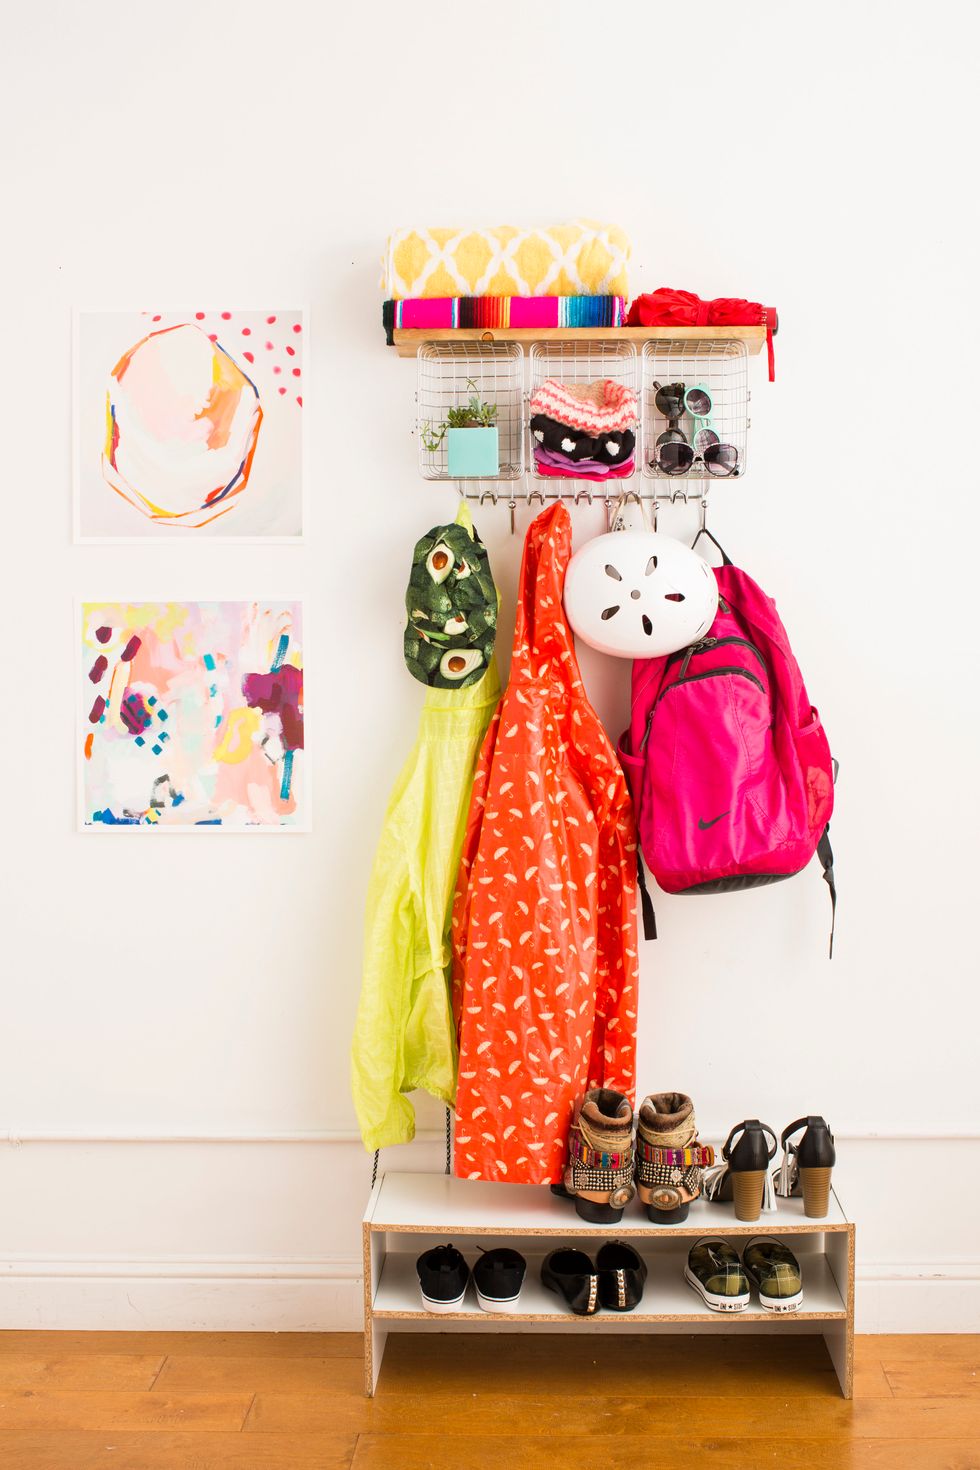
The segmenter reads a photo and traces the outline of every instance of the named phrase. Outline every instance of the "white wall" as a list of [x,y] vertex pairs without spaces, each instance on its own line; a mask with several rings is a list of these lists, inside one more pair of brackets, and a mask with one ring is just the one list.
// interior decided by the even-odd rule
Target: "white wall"
[[[715,490],[712,525],[778,602],[842,766],[834,833],[841,896],[836,960],[826,963],[827,897],[816,873],[756,894],[659,902],[661,940],[644,953],[640,1084],[690,1090],[710,1135],[750,1113],[781,1127],[802,1111],[824,1111],[842,1139],[839,1187],[859,1223],[859,1322],[867,1328],[964,1327],[978,1319],[976,837],[975,606],[976,222],[972,131],[977,12],[966,4],[703,5],[697,32],[668,6],[397,5],[121,0],[53,1],[5,10],[0,129],[8,159],[2,236],[3,598],[9,635],[3,673],[3,1024],[0,1030],[0,1135],[61,1140],[0,1145],[0,1319],[8,1325],[338,1326],[356,1324],[358,1228],[370,1167],[352,1133],[346,1054],[359,986],[360,907],[387,793],[407,748],[422,695],[400,662],[401,599],[415,537],[454,512],[451,490],[421,483],[414,470],[413,366],[384,348],[377,277],[382,239],[395,224],[556,220],[583,212],[622,221],[635,240],[632,282],[759,298],[781,310],[775,386],[754,360],[751,470],[744,483]],[[317,723],[315,834],[280,839],[91,840],[73,833],[71,598],[125,588],[192,596],[301,591],[319,651],[310,681]],[[73,548],[70,543],[70,306],[303,302],[313,305],[313,506],[307,547]],[[521,543],[488,506],[477,517],[510,609]],[[622,721],[627,667],[585,659],[589,687],[614,733]],[[410,1167],[440,1168],[439,1144],[405,1149]]]

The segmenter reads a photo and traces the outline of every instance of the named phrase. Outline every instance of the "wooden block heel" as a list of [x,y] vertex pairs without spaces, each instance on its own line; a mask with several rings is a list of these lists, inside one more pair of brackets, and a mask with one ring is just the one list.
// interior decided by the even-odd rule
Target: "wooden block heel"
[[809,1217],[823,1218],[828,1214],[832,1171],[832,1167],[800,1167],[799,1171],[804,1203],[804,1214]]
[[766,1169],[756,1170],[732,1171],[731,1175],[735,1214],[736,1218],[743,1221],[755,1221],[760,1217],[766,1177]]

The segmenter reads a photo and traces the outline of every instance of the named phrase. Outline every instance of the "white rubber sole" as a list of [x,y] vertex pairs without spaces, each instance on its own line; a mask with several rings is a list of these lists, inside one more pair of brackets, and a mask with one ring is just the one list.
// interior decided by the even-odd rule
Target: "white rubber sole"
[[456,1299],[443,1301],[428,1298],[424,1293],[420,1292],[423,1308],[428,1312],[435,1314],[449,1314],[461,1311],[466,1293],[465,1289]]
[[730,1313],[743,1311],[750,1303],[750,1293],[737,1297],[723,1296],[708,1291],[686,1264],[685,1267],[685,1279],[691,1287],[695,1289],[709,1308],[714,1311],[722,1313]]
[[779,1314],[795,1312],[802,1306],[803,1294],[802,1290],[792,1297],[778,1299],[765,1297],[759,1294],[759,1304],[765,1310],[774,1314]]
[[512,1312],[517,1306],[520,1300],[520,1292],[510,1298],[498,1299],[486,1297],[477,1288],[476,1293],[478,1305],[486,1313],[503,1313]]

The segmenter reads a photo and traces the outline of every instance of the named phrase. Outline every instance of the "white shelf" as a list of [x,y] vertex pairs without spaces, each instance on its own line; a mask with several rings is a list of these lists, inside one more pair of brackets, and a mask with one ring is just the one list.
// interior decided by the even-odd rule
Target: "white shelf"
[[[443,1175],[386,1172],[374,1186],[363,1222],[365,1297],[365,1386],[368,1396],[374,1392],[387,1338],[390,1332],[512,1333],[632,1331],[646,1333],[773,1333],[818,1332],[824,1337],[845,1397],[851,1397],[853,1376],[853,1293],[855,1228],[833,1192],[826,1218],[806,1217],[801,1199],[779,1200],[777,1209],[753,1222],[736,1221],[733,1206],[695,1201],[685,1222],[673,1226],[649,1222],[637,1201],[629,1207],[618,1224],[601,1226],[580,1219],[571,1201],[553,1195],[547,1187],[465,1181]],[[712,1313],[683,1277],[691,1239],[711,1234],[724,1235],[739,1249],[754,1235],[784,1236],[803,1268],[803,1310],[779,1314],[761,1308],[756,1292],[744,1312]],[[603,1240],[630,1239],[645,1259],[649,1270],[642,1303],[631,1314],[602,1311],[591,1317],[576,1317],[560,1296],[545,1289],[540,1279],[540,1265],[548,1250],[571,1243],[594,1254]],[[518,1308],[507,1313],[485,1313],[478,1308],[472,1283],[460,1310],[449,1314],[426,1313],[421,1305],[415,1262],[425,1248],[453,1241],[473,1268],[479,1249],[506,1243],[519,1249],[529,1264]]]
[[[471,1277],[462,1309],[452,1314],[432,1314],[421,1308],[415,1253],[388,1253],[372,1309],[378,1319],[411,1319],[439,1326],[449,1321],[470,1322],[535,1320],[567,1325],[585,1321],[624,1325],[678,1320],[695,1326],[698,1321],[724,1322],[733,1326],[743,1321],[775,1321],[776,1315],[762,1308],[754,1291],[750,1305],[739,1313],[717,1313],[710,1311],[683,1278],[688,1246],[678,1244],[644,1254],[649,1272],[642,1301],[632,1313],[600,1311],[595,1318],[582,1319],[571,1312],[561,1296],[545,1288],[539,1276],[545,1252],[526,1253],[527,1271],[518,1305],[507,1313],[484,1314],[477,1304]],[[844,1319],[847,1311],[825,1256],[815,1251],[796,1253],[803,1273],[803,1305],[797,1313],[778,1315],[778,1321]],[[615,1237],[614,1226],[604,1238]]]
[[411,1233],[526,1235],[589,1235],[606,1237],[701,1236],[710,1233],[747,1235],[834,1231],[846,1231],[850,1225],[833,1191],[827,1217],[815,1218],[804,1215],[802,1199],[779,1200],[776,1212],[761,1215],[757,1222],[736,1221],[733,1204],[695,1201],[686,1221],[678,1225],[656,1225],[649,1221],[637,1199],[627,1208],[619,1224],[602,1227],[580,1219],[572,1202],[553,1195],[547,1186],[507,1184],[461,1180],[450,1176],[406,1173],[385,1173],[365,1218],[373,1228]]

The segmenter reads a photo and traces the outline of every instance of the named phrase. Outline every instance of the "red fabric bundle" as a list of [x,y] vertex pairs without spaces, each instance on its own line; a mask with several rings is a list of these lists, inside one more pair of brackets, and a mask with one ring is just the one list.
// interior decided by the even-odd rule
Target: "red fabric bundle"
[[667,288],[659,288],[654,292],[641,295],[631,303],[626,324],[633,326],[738,326],[764,324],[767,330],[769,380],[774,382],[774,362],[773,335],[778,329],[777,309],[739,298],[719,298],[706,302],[693,293]]

